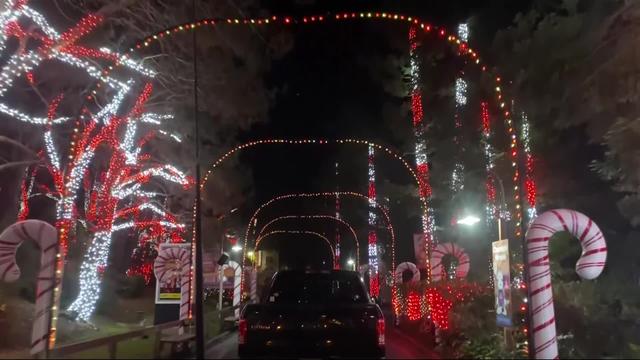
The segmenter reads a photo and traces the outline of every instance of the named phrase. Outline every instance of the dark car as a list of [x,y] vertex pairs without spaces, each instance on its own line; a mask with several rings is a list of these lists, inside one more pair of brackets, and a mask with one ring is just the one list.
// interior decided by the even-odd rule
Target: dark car
[[313,272],[293,271],[281,271],[274,275],[271,285],[261,303],[257,304],[248,304],[242,311],[239,324],[239,357],[342,357],[383,358],[385,354],[385,326],[383,314],[380,309],[369,297],[359,273],[348,271]]

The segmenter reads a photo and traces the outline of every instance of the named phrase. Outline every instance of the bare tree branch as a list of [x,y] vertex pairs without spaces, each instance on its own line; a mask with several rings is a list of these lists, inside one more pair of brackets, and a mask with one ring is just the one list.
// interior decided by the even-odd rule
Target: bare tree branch
[[17,141],[6,136],[0,135],[0,143],[4,143],[12,145],[22,150],[30,155],[31,157],[36,158],[38,157],[37,153],[23,144],[18,141]]
[[26,166],[37,164],[41,162],[40,160],[26,160],[24,161],[19,161],[2,164],[0,166],[0,172],[7,169],[15,167]]

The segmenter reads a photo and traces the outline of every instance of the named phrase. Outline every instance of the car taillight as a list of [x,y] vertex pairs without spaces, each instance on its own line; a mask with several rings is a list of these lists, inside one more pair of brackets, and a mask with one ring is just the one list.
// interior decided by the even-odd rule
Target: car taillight
[[247,324],[246,319],[241,319],[239,320],[238,331],[238,343],[241,344],[245,344],[246,340],[247,332],[248,328]]
[[378,319],[377,325],[377,329],[378,345],[380,346],[384,346],[385,344],[385,320],[383,319]]

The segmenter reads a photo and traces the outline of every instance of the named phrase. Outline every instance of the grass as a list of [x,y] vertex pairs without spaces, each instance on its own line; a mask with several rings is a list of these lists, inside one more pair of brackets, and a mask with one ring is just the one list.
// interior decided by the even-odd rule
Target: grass
[[[140,359],[153,359],[153,350],[154,342],[153,335],[145,339],[143,338],[137,338],[125,341],[119,342],[117,346],[116,358],[133,359],[131,358]],[[109,358],[108,346],[101,346],[85,351],[72,354],[66,357],[70,359],[102,359]],[[163,355],[168,355],[168,350],[166,347]]]

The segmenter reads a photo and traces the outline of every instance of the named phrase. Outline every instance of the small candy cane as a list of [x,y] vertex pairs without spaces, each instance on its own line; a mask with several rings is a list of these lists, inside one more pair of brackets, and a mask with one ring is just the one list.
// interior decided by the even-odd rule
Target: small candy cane
[[[234,307],[240,304],[241,297],[241,293],[240,288],[241,284],[242,270],[240,264],[234,261],[230,260],[229,263],[223,266],[222,271],[227,268],[232,268],[234,271],[234,279],[233,300],[232,304]],[[235,319],[239,319],[240,309],[238,308],[234,312]]]
[[39,248],[41,253],[40,260],[40,269],[38,275],[35,308],[35,314],[33,323],[30,354],[36,354],[46,350],[46,344],[50,334],[49,324],[53,300],[52,293],[55,286],[55,269],[57,234],[55,227],[43,221],[37,220],[26,220],[12,224],[0,234],[0,279],[6,282],[16,281],[20,276],[20,270],[16,262],[16,256],[17,250],[22,243],[29,240],[34,242]]
[[395,283],[402,283],[403,277],[403,273],[408,270],[412,271],[412,277],[411,282],[415,283],[420,281],[420,273],[416,265],[410,262],[403,262],[398,265],[394,273],[394,277]]
[[189,318],[190,306],[190,274],[191,258],[189,249],[177,247],[166,247],[160,249],[154,263],[154,274],[159,282],[169,281],[175,278],[180,277],[181,291],[180,320],[185,320]]
[[566,231],[579,239],[582,249],[582,254],[576,265],[576,271],[581,278],[590,280],[599,276],[603,270],[606,262],[607,249],[604,237],[597,225],[589,218],[583,214],[572,210],[558,209],[545,212],[534,220],[526,234],[529,284],[528,291],[531,304],[532,328],[531,330],[534,338],[534,354],[537,359],[551,359],[558,358],[556,331],[548,247],[549,239],[557,232]]
[[461,279],[466,277],[469,271],[470,265],[469,255],[460,247],[452,243],[441,243],[432,251],[431,260],[431,271],[432,281],[436,282],[441,280],[443,276],[443,271],[442,260],[445,255],[453,255],[458,261],[456,272],[456,278]]

